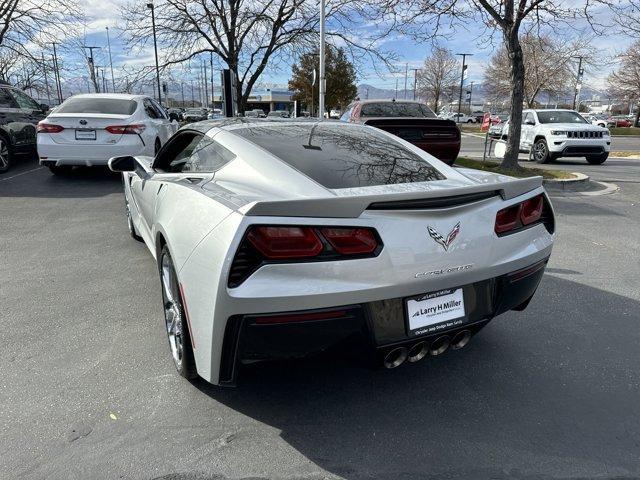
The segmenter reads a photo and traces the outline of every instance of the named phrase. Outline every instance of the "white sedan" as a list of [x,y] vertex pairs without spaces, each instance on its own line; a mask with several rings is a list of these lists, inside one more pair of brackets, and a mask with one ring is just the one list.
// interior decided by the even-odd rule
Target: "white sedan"
[[188,379],[198,375],[215,384],[233,385],[241,365],[267,359],[297,357],[355,343],[388,369],[461,348],[494,317],[509,310],[524,310],[539,285],[554,241],[554,214],[539,177],[520,179],[475,170],[455,169],[396,136],[373,127],[332,122],[252,120],[243,118],[193,124],[179,130],[156,157],[114,157],[108,162],[112,171],[122,172],[130,235],[144,242],[156,260],[162,286],[164,317],[172,358],[179,373]]
[[155,155],[178,128],[178,124],[169,119],[164,109],[152,98],[142,95],[114,94],[84,94],[71,97],[65,101],[37,125],[37,148],[41,165],[47,166],[55,174],[66,172],[74,166],[89,166],[106,165],[109,158],[115,155]]

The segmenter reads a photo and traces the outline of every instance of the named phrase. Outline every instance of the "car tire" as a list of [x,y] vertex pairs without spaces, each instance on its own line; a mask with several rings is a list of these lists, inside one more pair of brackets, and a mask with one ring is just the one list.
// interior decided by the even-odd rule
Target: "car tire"
[[64,165],[60,166],[51,165],[48,167],[51,173],[55,175],[66,175],[70,173],[73,167],[68,165]]
[[603,163],[608,159],[609,153],[604,153],[599,155],[587,156],[586,159],[589,164],[595,165],[599,165]]
[[125,195],[125,209],[130,236],[135,240],[139,242],[143,242],[143,238],[139,235],[135,226],[132,220],[131,212],[129,203]]
[[546,139],[542,138],[537,140],[534,144],[532,148],[532,157],[534,161],[540,164],[545,164],[550,162],[555,159],[549,151],[548,145]]
[[177,371],[183,377],[187,379],[195,379],[197,375],[188,322],[185,312],[181,291],[168,247],[164,245],[158,258],[158,265],[162,290],[163,306],[166,330],[172,358]]
[[7,139],[4,135],[0,135],[0,174],[8,171],[13,162],[14,157],[13,152],[11,145]]
[[473,120],[470,119],[466,122],[469,123],[474,123]]

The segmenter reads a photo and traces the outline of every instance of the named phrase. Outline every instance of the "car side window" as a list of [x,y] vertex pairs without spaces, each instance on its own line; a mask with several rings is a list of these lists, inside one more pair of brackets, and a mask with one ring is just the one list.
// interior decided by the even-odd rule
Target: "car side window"
[[527,112],[525,116],[524,115],[522,124],[526,124],[529,122],[534,122],[535,124],[533,115],[531,112]]
[[351,106],[350,104],[340,118],[340,121],[347,122],[350,120],[352,111],[353,111],[353,103]]
[[207,136],[202,136],[198,144],[193,149],[190,156],[184,164],[181,171],[186,172],[211,173],[215,172],[234,159],[235,155],[227,149]]
[[166,119],[168,118],[166,113],[163,107],[158,104],[156,100],[152,99],[151,100],[152,104],[156,111],[158,115],[158,118]]
[[17,105],[10,93],[8,89],[4,88],[0,88],[0,108],[17,108]]
[[143,102],[144,109],[148,117],[153,119],[160,118],[159,114],[151,102],[149,98],[145,98]]
[[14,89],[12,92],[13,96],[18,104],[19,108],[23,109],[36,110],[40,110],[40,107],[38,103],[26,94],[20,90]]

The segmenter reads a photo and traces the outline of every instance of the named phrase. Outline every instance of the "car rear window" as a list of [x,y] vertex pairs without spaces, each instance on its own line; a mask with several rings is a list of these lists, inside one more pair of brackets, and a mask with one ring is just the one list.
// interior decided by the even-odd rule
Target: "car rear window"
[[108,98],[81,97],[71,98],[62,103],[58,109],[56,109],[56,113],[80,113],[84,114],[91,113],[95,113],[121,115],[132,115],[135,111],[137,107],[137,103],[135,100]]
[[361,116],[366,117],[413,117],[436,118],[436,116],[432,110],[425,105],[417,103],[389,102],[382,102],[378,103],[363,103],[361,109]]
[[232,131],[261,147],[325,187],[334,189],[443,180],[445,177],[429,163],[416,154],[385,134],[365,127],[348,126],[344,124],[323,122],[303,124],[298,123],[271,125],[257,125]]

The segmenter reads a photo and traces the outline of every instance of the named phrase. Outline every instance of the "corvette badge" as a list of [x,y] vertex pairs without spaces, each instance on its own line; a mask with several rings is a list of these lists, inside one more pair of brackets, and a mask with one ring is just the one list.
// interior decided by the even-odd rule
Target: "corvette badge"
[[460,222],[458,222],[448,234],[445,239],[437,230],[430,226],[427,227],[429,235],[431,236],[431,238],[443,247],[446,252],[451,244],[457,236],[460,230]]

